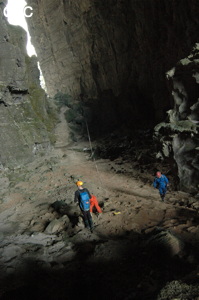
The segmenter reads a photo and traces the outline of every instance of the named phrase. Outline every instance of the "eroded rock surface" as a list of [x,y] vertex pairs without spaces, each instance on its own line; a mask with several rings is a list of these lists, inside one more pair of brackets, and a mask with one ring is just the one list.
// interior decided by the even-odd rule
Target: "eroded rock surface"
[[180,60],[174,68],[168,72],[168,78],[172,86],[171,89],[174,102],[174,108],[168,111],[168,117],[169,119],[167,123],[160,123],[155,128],[155,137],[161,141],[162,145],[161,154],[162,152],[162,157],[174,157],[178,167],[179,185],[179,189],[191,192],[198,192],[199,184],[198,177],[199,179],[199,120],[198,116],[199,108],[199,84],[199,71],[198,66],[199,46],[197,43],[196,45],[188,57]]
[[2,167],[11,166],[18,166],[34,159],[36,154],[48,151],[54,141],[53,133],[53,129],[55,122],[55,115],[50,109],[45,92],[41,89],[39,79],[39,71],[37,67],[37,62],[36,57],[29,58],[26,53],[26,32],[20,27],[9,25],[1,9],[5,8],[1,2],[0,15],[0,25],[1,29],[0,36],[1,43],[0,66],[0,71],[1,75],[0,82],[0,121],[1,125],[0,136],[1,141],[0,146],[0,163]]
[[[165,116],[166,110],[170,108],[172,104],[169,88],[164,74],[173,67],[179,59],[187,56],[197,41],[198,21],[198,14],[199,10],[197,0],[178,2],[163,0],[159,2],[151,0],[129,1],[112,0],[107,2],[99,0],[69,1],[53,0],[41,1],[27,0],[28,4],[33,8],[34,13],[32,17],[27,19],[33,43],[36,49],[49,94],[53,96],[58,92],[65,93],[82,102],[86,102],[91,111],[93,127],[96,120],[95,128],[99,123],[103,130],[107,132],[107,127],[113,128],[118,122],[134,125],[139,120],[145,124],[152,120],[162,120]],[[107,126],[102,125],[105,121]]]
[[198,18],[199,8],[197,0],[185,1],[156,1],[150,0],[134,1],[118,1],[112,0],[105,3],[100,0],[90,1],[91,0],[73,2],[69,1],[51,0],[37,2],[29,0],[28,4],[32,6],[34,11],[33,17],[28,20],[32,41],[36,49],[46,83],[49,94],[57,100],[64,101],[66,109],[65,115],[71,133],[71,137],[75,142],[88,128],[93,137],[127,126],[130,131],[136,127],[150,127],[166,120],[169,109],[169,117],[168,124],[157,134],[160,127],[156,128],[157,139],[161,139],[163,156],[172,156],[177,164],[178,187],[186,191],[193,192],[198,192],[198,88],[198,47],[191,51],[198,41],[197,33],[199,26]]

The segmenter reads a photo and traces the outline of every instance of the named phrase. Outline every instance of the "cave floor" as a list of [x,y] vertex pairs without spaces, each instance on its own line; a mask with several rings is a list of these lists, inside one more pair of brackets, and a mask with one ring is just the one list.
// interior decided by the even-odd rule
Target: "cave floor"
[[[172,190],[172,184],[166,196],[165,202],[161,202],[158,192],[152,187],[153,173],[140,171],[133,162],[120,157],[114,159],[90,158],[89,142],[79,142],[66,147],[57,148],[47,155],[42,157],[38,157],[34,162],[13,170],[2,170],[0,177],[2,185],[0,211],[0,264],[1,270],[0,299],[75,299],[82,297],[89,299],[199,299],[199,288],[198,281],[199,273],[198,264],[199,232],[197,198],[184,192]],[[85,229],[82,220],[78,207],[73,202],[76,186],[74,182],[78,179],[82,180],[91,193],[96,196],[103,211],[100,215],[93,213],[93,218],[95,226],[93,233]]]

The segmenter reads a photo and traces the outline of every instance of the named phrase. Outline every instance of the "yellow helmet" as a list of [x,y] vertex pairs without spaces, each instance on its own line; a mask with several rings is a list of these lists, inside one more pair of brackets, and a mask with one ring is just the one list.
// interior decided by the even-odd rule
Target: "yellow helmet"
[[83,182],[82,181],[78,181],[77,180],[76,185],[79,186],[83,185]]

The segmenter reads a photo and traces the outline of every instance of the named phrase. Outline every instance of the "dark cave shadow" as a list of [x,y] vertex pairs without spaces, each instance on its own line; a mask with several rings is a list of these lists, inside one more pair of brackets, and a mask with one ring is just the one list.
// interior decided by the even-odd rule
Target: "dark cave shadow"
[[196,224],[198,224],[199,222],[199,218],[197,210],[188,208],[189,207],[178,207],[176,210],[176,217],[183,218],[186,220],[187,220],[187,218],[195,220]]
[[98,244],[106,242],[104,240],[98,241],[88,241],[76,244],[76,257],[71,261],[62,262],[62,268],[58,269],[58,262],[52,261],[49,265],[33,259],[26,260],[24,267],[12,274],[6,276],[0,272],[1,283],[0,284],[0,289],[5,291],[0,300],[13,300],[17,299],[24,300],[42,299],[55,300],[73,300],[81,298],[100,300],[104,299],[129,300],[154,300],[165,285],[169,281],[182,279],[185,275],[192,272],[194,268],[193,265],[178,257],[171,257],[169,250],[162,244],[148,244],[149,239],[156,233],[151,233],[147,235],[139,234],[135,232],[128,232],[127,234],[118,238],[119,241],[122,245],[127,238],[129,242],[128,246],[124,246],[121,255],[108,261],[106,257],[101,257],[100,259],[92,260],[95,248]]
[[73,227],[74,227],[78,224],[80,213],[79,213],[72,211],[71,213],[71,209],[74,208],[74,205],[71,205],[64,202],[66,201],[60,200],[62,201],[58,200],[50,204],[49,208],[52,208],[61,218],[63,215],[67,215],[69,219],[72,226]]

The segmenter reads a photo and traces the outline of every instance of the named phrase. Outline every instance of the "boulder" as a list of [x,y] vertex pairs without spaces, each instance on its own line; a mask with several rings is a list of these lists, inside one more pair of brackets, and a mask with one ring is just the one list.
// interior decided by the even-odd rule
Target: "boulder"
[[50,222],[46,228],[45,231],[45,233],[49,234],[53,234],[58,233],[69,227],[70,223],[70,222],[69,218],[65,215],[59,219],[56,219]]

